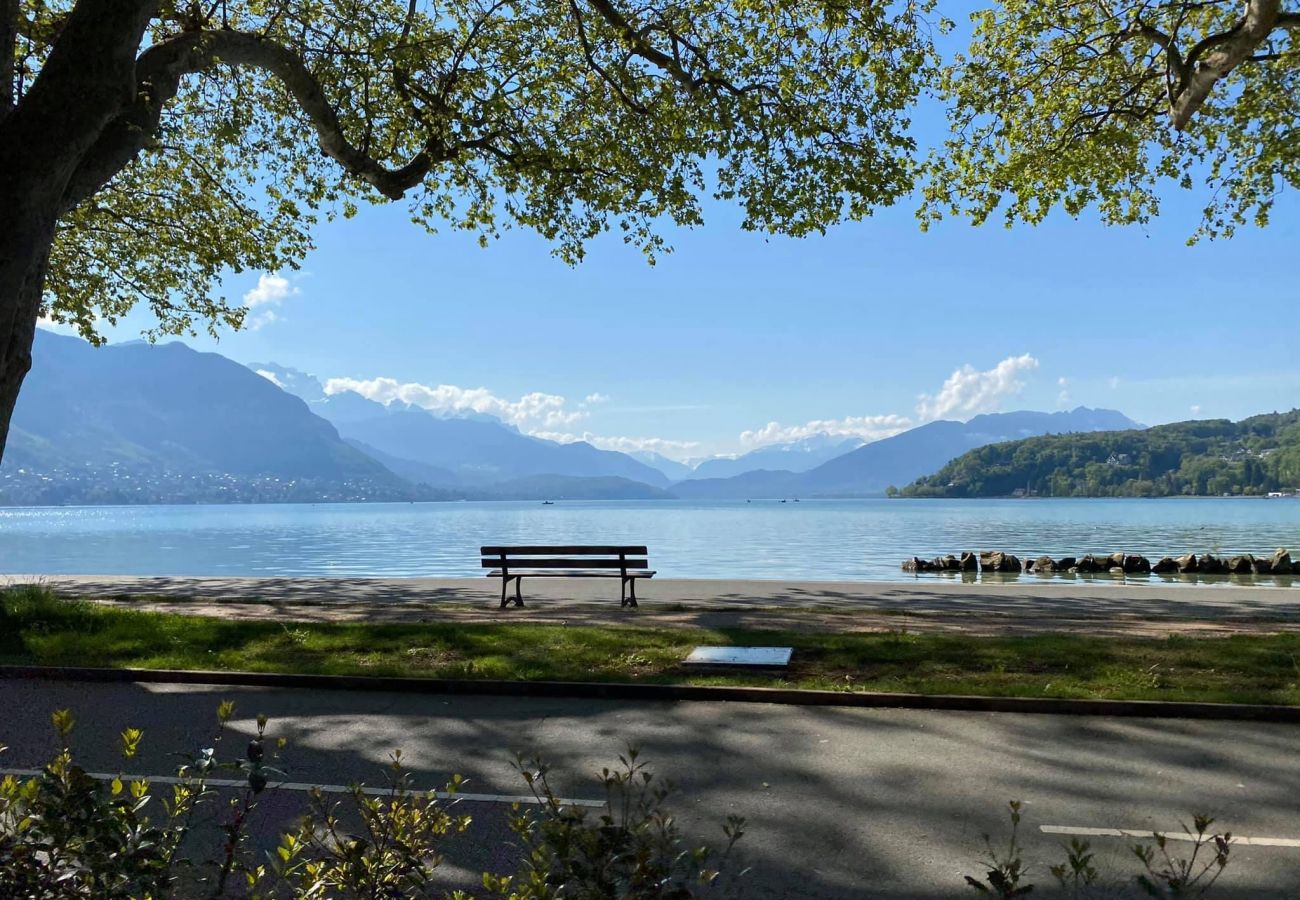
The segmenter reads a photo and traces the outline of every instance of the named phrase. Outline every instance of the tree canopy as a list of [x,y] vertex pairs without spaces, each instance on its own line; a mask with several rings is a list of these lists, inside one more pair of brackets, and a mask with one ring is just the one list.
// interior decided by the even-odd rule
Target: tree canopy
[[663,248],[656,220],[697,225],[707,192],[743,205],[746,227],[801,235],[892,202],[910,190],[917,165],[906,115],[936,66],[925,20],[929,0],[886,5],[854,0],[676,0],[667,4],[628,0],[215,0],[189,3],[116,0],[21,0],[16,5],[14,93],[7,99],[19,107],[59,51],[85,54],[84,67],[94,66],[92,48],[70,46],[77,17],[96,19],[104,40],[113,40],[109,19],[146,13],[127,102],[111,113],[67,182],[44,294],[47,313],[93,337],[96,317],[112,321],[140,301],[150,305],[164,334],[217,323],[238,324],[243,312],[210,291],[223,272],[292,268],[308,250],[317,218],[353,214],[357,202],[405,200],[417,224],[469,229],[488,238],[510,224],[536,228],[569,261],[581,257],[585,242],[612,227],[652,256]]
[[969,48],[944,70],[943,82],[952,134],[931,158],[922,218],[927,223],[947,214],[969,215],[977,224],[999,214],[1006,223],[1040,221],[1055,207],[1075,215],[1093,206],[1107,224],[1146,222],[1159,212],[1161,185],[1178,184],[1204,197],[1204,217],[1195,236],[1229,236],[1246,221],[1265,225],[1280,191],[1300,186],[1300,11],[1283,9],[1282,0],[1000,0],[972,16],[974,29]]

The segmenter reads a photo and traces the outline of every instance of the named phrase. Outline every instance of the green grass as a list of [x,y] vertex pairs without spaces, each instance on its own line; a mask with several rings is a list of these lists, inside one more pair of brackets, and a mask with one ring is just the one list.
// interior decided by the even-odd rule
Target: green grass
[[[761,630],[570,626],[555,624],[507,624],[280,623],[159,613],[63,600],[38,587],[0,592],[0,663],[431,677],[792,686],[823,689],[1026,696],[1300,704],[1300,634],[1207,638],[1123,639],[1074,636],[986,637],[905,632],[828,634]],[[793,646],[793,664],[782,676],[754,673],[697,674],[683,669],[680,661],[697,644]]]

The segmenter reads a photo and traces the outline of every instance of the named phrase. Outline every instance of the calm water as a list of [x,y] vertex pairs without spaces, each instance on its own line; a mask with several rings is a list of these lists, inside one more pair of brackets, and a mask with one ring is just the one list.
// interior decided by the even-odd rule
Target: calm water
[[1283,545],[1300,554],[1300,500],[1218,499],[1172,500],[1056,500],[914,501],[878,500],[780,502],[560,502],[548,507],[535,502],[135,507],[0,508],[0,573],[283,576],[478,576],[478,549],[482,544],[621,543],[649,545],[652,565],[665,577],[749,577],[783,579],[905,580],[899,564],[906,556],[1001,548],[1021,555],[1137,552],[1152,556],[1187,552],[1262,553]]

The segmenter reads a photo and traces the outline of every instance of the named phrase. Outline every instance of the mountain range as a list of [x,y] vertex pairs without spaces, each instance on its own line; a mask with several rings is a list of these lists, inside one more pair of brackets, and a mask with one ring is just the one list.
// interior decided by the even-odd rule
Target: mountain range
[[1061,413],[1016,412],[977,416],[966,423],[940,420],[876,442],[823,434],[760,448],[736,458],[716,458],[689,465],[660,456],[603,450],[585,442],[559,443],[528,435],[492,416],[474,413],[443,415],[402,403],[381,404],[351,391],[328,394],[315,376],[273,363],[242,364],[177,343],[154,345],[139,341],[96,348],[80,340],[41,330],[34,346],[35,364],[19,398],[0,475],[0,503],[193,502],[313,500],[544,499],[758,498],[872,495],[916,480],[973,448],[1034,435],[1142,428],[1119,412],[1081,408]]
[[727,478],[684,481],[671,487],[677,497],[696,499],[732,499],[766,497],[862,496],[885,493],[890,486],[905,485],[943,466],[946,462],[976,447],[1037,435],[1112,430],[1139,429],[1145,427],[1116,411],[1081,407],[1068,411],[1049,413],[1026,411],[978,415],[967,422],[937,421],[853,449],[803,472],[783,470],[757,470]]

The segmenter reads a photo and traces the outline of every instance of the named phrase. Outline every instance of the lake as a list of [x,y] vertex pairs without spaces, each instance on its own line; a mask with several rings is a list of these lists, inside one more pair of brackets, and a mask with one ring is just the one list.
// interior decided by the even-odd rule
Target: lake
[[998,548],[1023,556],[1134,552],[1154,558],[1188,552],[1263,553],[1285,546],[1300,554],[1300,499],[901,500],[865,499],[786,502],[605,501],[601,502],[485,502],[366,504],[0,508],[0,573],[142,575],[313,576],[478,576],[478,551],[482,544],[620,543],[649,545],[652,566],[664,577],[842,580],[912,580],[899,569],[905,557]]

